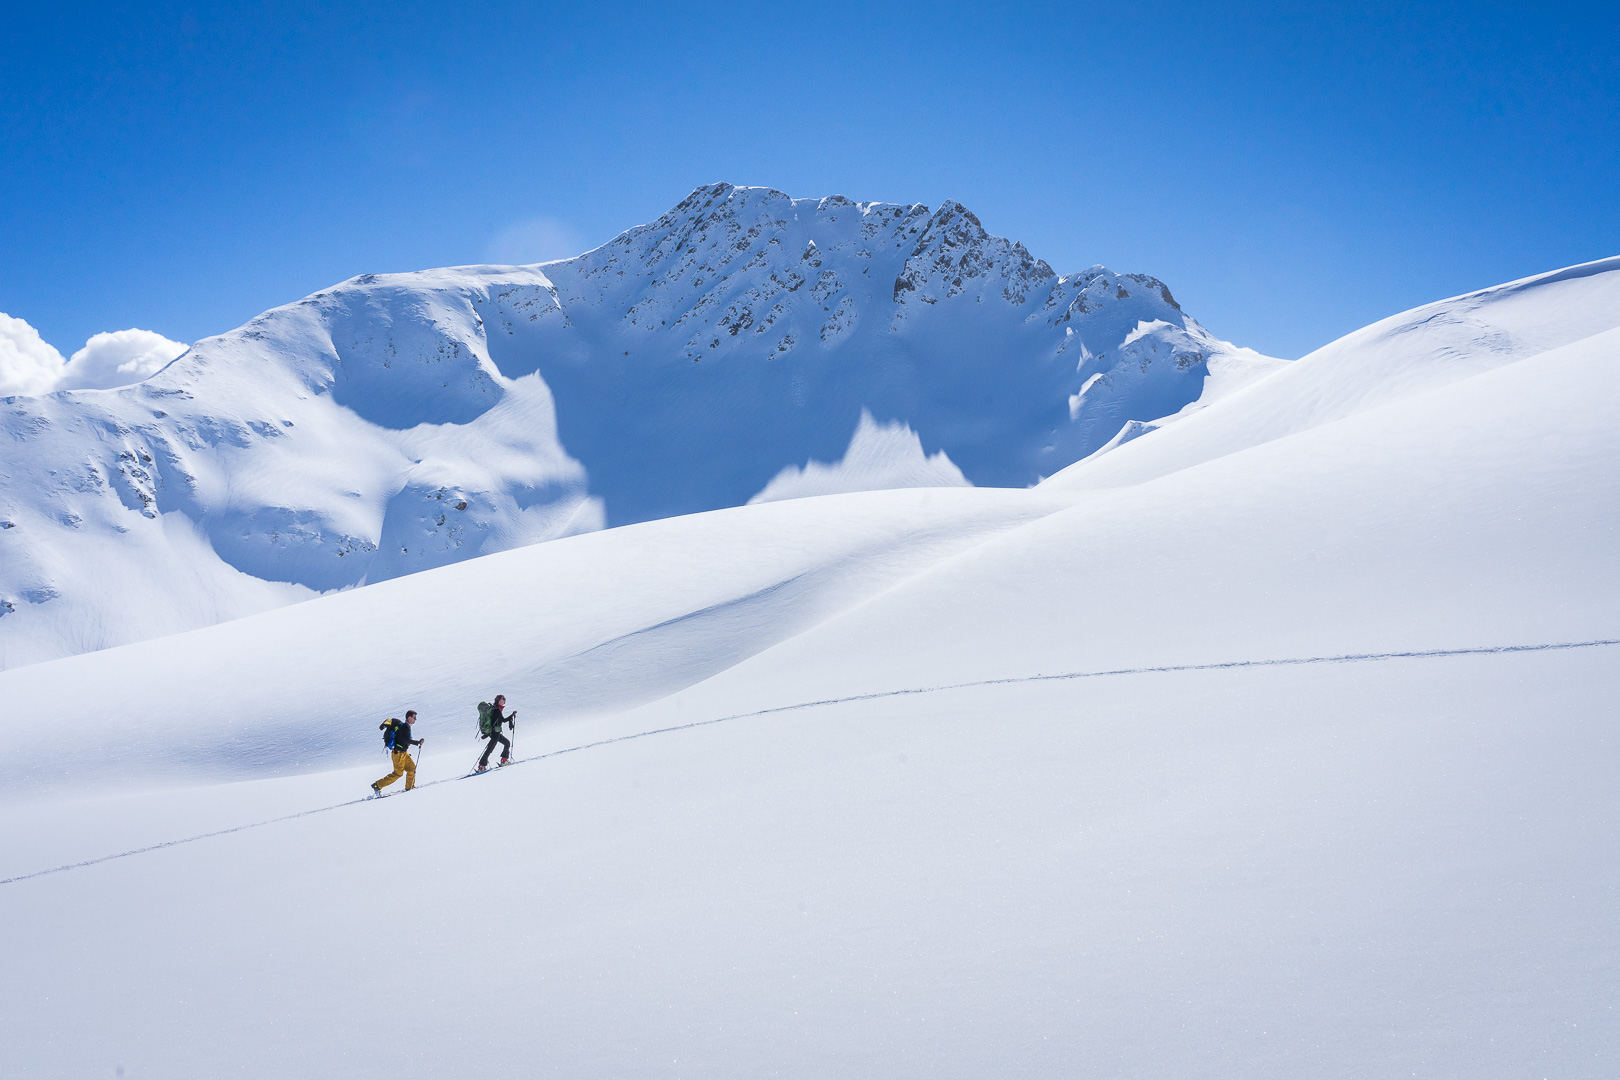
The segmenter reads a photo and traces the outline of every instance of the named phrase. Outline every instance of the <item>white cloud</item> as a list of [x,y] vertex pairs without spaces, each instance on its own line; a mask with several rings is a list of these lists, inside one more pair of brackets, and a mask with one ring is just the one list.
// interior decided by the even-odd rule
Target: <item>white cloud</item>
[[188,347],[152,331],[131,328],[126,330],[96,333],[68,361],[56,389],[110,388],[143,381],[186,351]]
[[43,394],[55,389],[65,363],[61,353],[42,339],[36,329],[23,320],[0,312],[0,396]]
[[564,223],[551,218],[535,217],[514,223],[495,236],[486,247],[485,257],[488,262],[496,264],[523,265],[572,257],[586,250],[585,242],[576,231]]
[[44,394],[65,389],[111,388],[145,380],[187,350],[187,346],[150,331],[135,328],[95,334],[69,360],[42,339],[37,330],[25,321],[0,312],[0,396]]

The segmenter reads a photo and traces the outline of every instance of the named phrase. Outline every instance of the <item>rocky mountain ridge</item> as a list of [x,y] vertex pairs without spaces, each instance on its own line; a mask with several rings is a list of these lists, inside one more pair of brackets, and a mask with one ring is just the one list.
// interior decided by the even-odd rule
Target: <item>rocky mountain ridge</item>
[[794,199],[774,190],[717,184],[698,189],[662,217],[577,258],[532,267],[467,267],[355,278],[203,341],[149,380],[125,388],[0,399],[0,429],[9,447],[0,477],[0,665],[10,666],[216,622],[296,599],[584,530],[733,505],[795,489],[775,480],[818,462],[815,491],[933,482],[1024,487],[1104,445],[1129,421],[1165,417],[1198,398],[1212,362],[1243,364],[1243,355],[1185,316],[1160,281],[1096,268],[1060,277],[1018,243],[990,235],[966,208]]

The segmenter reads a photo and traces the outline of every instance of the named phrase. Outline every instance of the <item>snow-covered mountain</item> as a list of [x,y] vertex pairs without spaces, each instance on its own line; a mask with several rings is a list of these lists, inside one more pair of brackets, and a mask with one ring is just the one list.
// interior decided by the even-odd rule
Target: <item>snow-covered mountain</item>
[[1240,379],[1278,364],[1217,340],[1183,312],[1160,281],[1097,268],[1061,277],[1018,244],[990,235],[966,208],[793,199],[774,190],[718,184],[699,189],[664,216],[580,257],[535,267],[469,267],[356,278],[201,342],[152,378],[132,386],[0,399],[0,666],[7,667],[205,625],[314,595],[595,528],[797,495],[923,484],[1027,486],[1102,447],[1126,425],[1163,418],[1196,401],[1211,378]]
[[[796,200],[769,189],[716,185],[698,190],[663,217],[577,259],[544,266],[557,299],[526,314],[538,342],[506,365],[507,375],[539,370],[557,396],[561,441],[585,466],[613,524],[741,503],[763,490],[782,468],[844,459],[862,412],[910,426],[929,455],[941,451],[976,486],[1025,486],[1104,445],[1127,421],[1160,418],[1199,398],[1211,360],[1254,357],[1215,339],[1179,309],[1166,286],[1151,277],[1114,274],[1101,267],[1061,277],[1018,244],[988,234],[968,209],[950,202],[936,210],[842,199]],[[850,489],[864,486],[854,469]]]
[[[1205,403],[1025,490],[941,487],[770,501],[571,536],[164,638],[0,672],[0,936],[1,1075],[219,1076],[1190,1077],[1204,1078],[1617,1076],[1620,756],[1612,703],[1620,692],[1620,259],[1451,298],[1377,324],[1242,386],[1216,379]],[[422,787],[379,802],[357,799],[384,771],[376,721],[418,708]],[[519,712],[517,766],[474,778],[473,703],[500,689]],[[378,1017],[408,1009],[409,1042]],[[875,413],[867,438],[896,437]]]

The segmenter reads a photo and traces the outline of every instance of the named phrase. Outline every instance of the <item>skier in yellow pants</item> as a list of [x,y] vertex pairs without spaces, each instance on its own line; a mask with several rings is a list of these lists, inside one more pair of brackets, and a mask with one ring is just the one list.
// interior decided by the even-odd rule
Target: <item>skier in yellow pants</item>
[[379,726],[385,732],[385,742],[392,755],[393,772],[370,785],[374,795],[380,795],[382,788],[391,784],[403,775],[406,779],[405,791],[413,790],[415,783],[416,764],[409,752],[410,745],[425,745],[425,739],[411,739],[411,726],[416,718],[416,711],[407,711],[404,722],[391,717]]

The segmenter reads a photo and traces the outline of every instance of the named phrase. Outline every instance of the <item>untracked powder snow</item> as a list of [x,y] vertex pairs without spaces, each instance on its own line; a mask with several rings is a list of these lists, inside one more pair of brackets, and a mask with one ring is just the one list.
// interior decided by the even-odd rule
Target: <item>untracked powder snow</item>
[[[18,530],[71,509],[84,534],[153,512],[121,537],[155,565],[149,603],[194,604],[175,630],[0,671],[1,1076],[664,1077],[1603,1077],[1619,1073],[1620,748],[1613,704],[1620,692],[1620,259],[1530,278],[1396,315],[1291,363],[1220,349],[1162,408],[1091,423],[1097,373],[1066,345],[1038,438],[952,430],[953,401],[893,412],[860,397],[846,421],[723,482],[638,490],[632,453],[568,435],[589,367],[657,432],[680,410],[629,378],[636,340],[668,342],[693,371],[754,362],[724,351],[783,306],[761,341],[844,339],[910,333],[966,295],[1041,338],[1050,296],[1076,322],[1088,289],[977,235],[959,207],[927,212],[720,187],[564,267],[437,271],[433,290],[379,278],[268,315],[133,388],[10,402],[23,456],[66,438],[135,455],[8,516]],[[577,327],[582,351],[555,370],[502,368],[492,345],[503,322]],[[376,725],[417,709],[418,789],[366,799],[388,767]],[[769,258],[692,316],[723,248],[739,274],[773,236],[791,249],[804,283],[768,296]],[[513,766],[477,776],[476,704],[502,692],[517,714]],[[1131,316],[1083,350],[1151,345],[1166,362],[1194,330],[1158,312]],[[716,435],[664,460],[662,482],[751,444],[724,406]],[[875,311],[850,284],[863,249],[914,309]],[[460,556],[418,565],[362,538],[445,544],[472,507]],[[252,583],[225,605],[208,555],[224,547]],[[421,394],[367,396],[408,354]],[[308,484],[307,517],[271,518],[276,492]],[[353,554],[367,561],[363,588],[332,575]],[[240,365],[239,399],[202,393]],[[172,602],[168,581],[189,565],[199,584]],[[284,557],[307,581],[251,574]],[[303,442],[253,426],[287,418]]]

